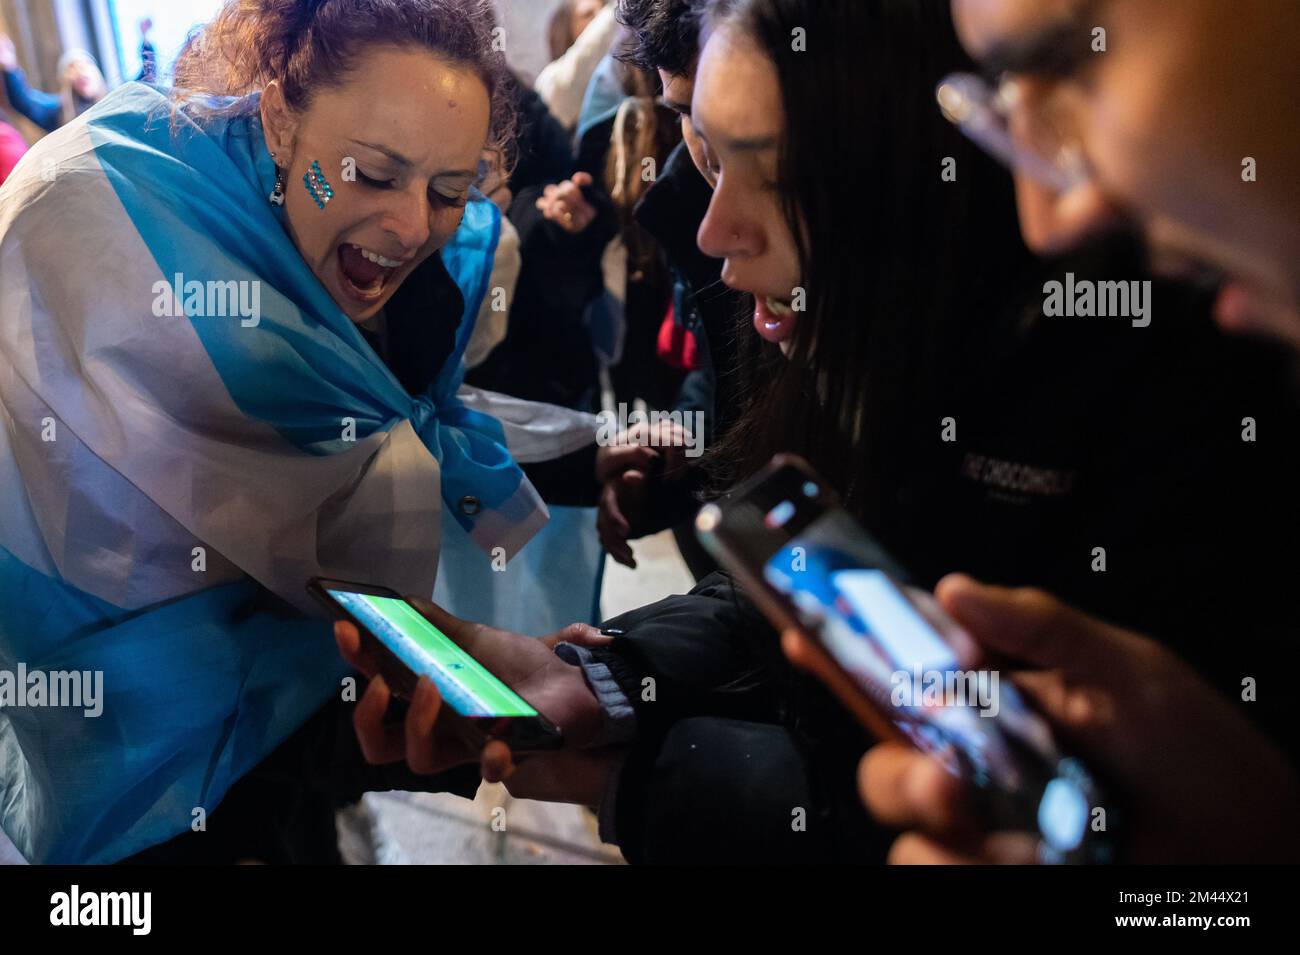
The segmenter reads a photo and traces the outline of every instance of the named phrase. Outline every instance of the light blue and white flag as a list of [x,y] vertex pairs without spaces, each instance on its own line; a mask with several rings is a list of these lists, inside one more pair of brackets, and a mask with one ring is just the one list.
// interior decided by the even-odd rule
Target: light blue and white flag
[[[470,202],[462,228],[442,255],[465,300],[454,353],[427,394],[413,398],[403,389],[300,258],[268,196],[275,180],[254,104],[199,124],[183,112],[173,124],[164,95],[132,83],[33,148],[0,192],[0,704],[0,825],[31,862],[108,862],[188,830],[241,777],[331,697],[346,671],[321,620],[267,608],[264,592],[311,611],[303,585],[314,574],[381,583],[407,593],[432,594],[437,576],[443,512],[483,551],[513,556],[547,521],[546,509],[506,449],[529,443],[534,421],[498,421],[490,394],[461,401],[462,355],[489,280],[500,215],[488,201]],[[100,675],[99,716],[55,693],[4,697],[4,673],[37,672]],[[595,440],[591,418],[559,412],[537,415],[559,454]]]

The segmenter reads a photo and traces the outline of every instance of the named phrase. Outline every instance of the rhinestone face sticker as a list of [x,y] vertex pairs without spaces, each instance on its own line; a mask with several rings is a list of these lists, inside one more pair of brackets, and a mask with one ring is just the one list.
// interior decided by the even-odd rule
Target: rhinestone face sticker
[[334,194],[332,186],[325,177],[318,161],[313,161],[309,171],[304,174],[304,183],[307,190],[317,205],[322,211],[332,198]]

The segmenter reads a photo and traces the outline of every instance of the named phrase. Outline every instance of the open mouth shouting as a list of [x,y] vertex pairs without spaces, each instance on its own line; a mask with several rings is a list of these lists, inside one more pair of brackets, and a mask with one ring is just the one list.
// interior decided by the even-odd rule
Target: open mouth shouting
[[371,305],[382,298],[395,273],[409,261],[395,260],[356,245],[346,243],[340,246],[337,254],[341,289],[349,298],[362,305]]

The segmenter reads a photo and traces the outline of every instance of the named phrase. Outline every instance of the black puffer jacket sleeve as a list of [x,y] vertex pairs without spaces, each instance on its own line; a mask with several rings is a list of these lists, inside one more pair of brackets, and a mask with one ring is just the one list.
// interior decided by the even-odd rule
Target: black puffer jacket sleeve
[[636,711],[636,738],[624,762],[616,790],[613,816],[618,842],[629,861],[654,863],[874,861],[882,858],[888,836],[871,823],[856,796],[854,767],[871,742],[820,685],[794,672],[781,653],[778,636],[745,593],[726,574],[714,572],[687,594],[671,597],[604,623],[626,633],[592,654],[605,663]]

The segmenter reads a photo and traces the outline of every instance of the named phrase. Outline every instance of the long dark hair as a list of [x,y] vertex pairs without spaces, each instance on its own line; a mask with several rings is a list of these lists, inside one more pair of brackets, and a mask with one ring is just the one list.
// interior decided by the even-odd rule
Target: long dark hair
[[[955,35],[946,0],[714,0],[708,28],[737,27],[753,38],[775,66],[787,116],[778,172],[787,220],[798,244],[808,308],[798,320],[789,361],[754,333],[749,312],[741,319],[738,375],[746,401],[742,414],[707,461],[720,490],[752,474],[779,450],[804,454],[841,491],[853,512],[874,526],[888,511],[900,486],[916,431],[911,422],[974,363],[973,352],[990,340],[993,317],[1007,314],[1008,292],[1030,263],[1017,227],[1011,179],[942,118],[934,102],[934,88],[946,73],[972,68]],[[955,161],[955,182],[942,177],[946,159]],[[938,440],[941,420],[935,416],[931,433]]]

